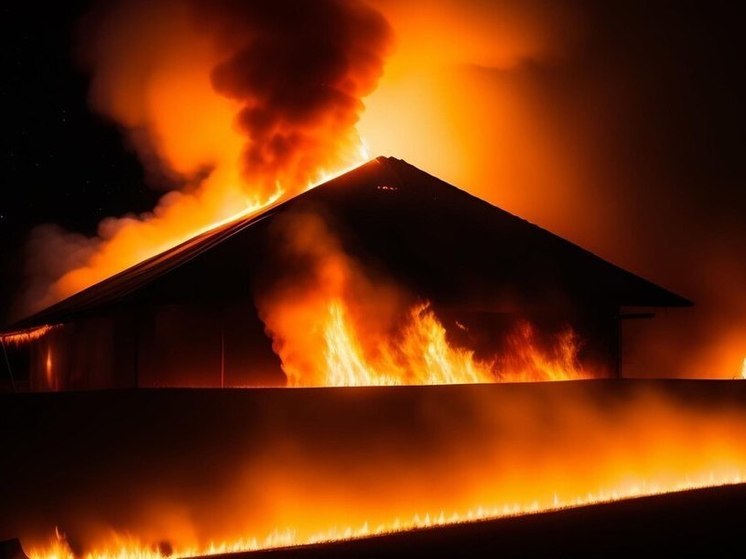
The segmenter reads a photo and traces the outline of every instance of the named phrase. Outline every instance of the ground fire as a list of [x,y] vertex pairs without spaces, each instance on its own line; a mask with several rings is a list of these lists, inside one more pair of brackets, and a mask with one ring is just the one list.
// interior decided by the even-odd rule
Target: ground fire
[[[3,399],[4,442],[15,453],[13,463],[2,466],[13,482],[3,481],[5,497],[0,505],[3,537],[20,536],[31,557],[106,557],[181,556],[301,544],[558,508],[707,486],[744,482],[746,474],[746,418],[739,383],[661,382],[575,382],[476,386],[188,392],[118,392],[61,394],[35,400]],[[36,451],[45,448],[51,459],[38,462]],[[34,425],[34,437],[25,438],[26,425]]]

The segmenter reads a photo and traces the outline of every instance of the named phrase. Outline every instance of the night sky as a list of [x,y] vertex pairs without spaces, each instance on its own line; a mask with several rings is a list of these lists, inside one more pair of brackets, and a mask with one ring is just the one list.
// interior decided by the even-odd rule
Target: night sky
[[90,3],[77,1],[40,6],[33,3],[6,4],[0,10],[3,27],[1,56],[4,77],[0,89],[3,130],[0,140],[3,175],[2,197],[0,201],[0,253],[2,257],[2,312],[7,312],[10,299],[22,280],[24,239],[35,225],[51,222],[88,234],[95,233],[97,223],[104,217],[131,211],[143,211],[151,207],[162,193],[146,186],[142,168],[136,156],[125,144],[117,127],[91,111],[87,102],[87,77],[74,61],[73,42],[75,25]]
[[[614,223],[617,237],[631,239],[633,257],[621,251],[600,254],[705,305],[717,295],[718,277],[731,289],[746,279],[746,165],[746,121],[743,54],[746,50],[742,23],[733,4],[705,2],[570,3],[566,5],[583,14],[586,23],[585,56],[563,62],[565,66],[541,82],[547,103],[583,92],[582,85],[608,72],[609,97],[621,81],[637,84],[621,91],[632,94],[627,125],[608,130],[614,155],[604,167],[610,178],[624,177],[626,186],[615,190],[609,200],[623,200]],[[34,225],[52,222],[71,230],[93,235],[102,217],[150,210],[168,185],[150,184],[137,157],[116,125],[90,110],[87,100],[87,76],[74,61],[75,28],[90,2],[3,5],[0,9],[3,77],[0,87],[3,133],[0,141],[3,175],[0,215],[1,315],[6,315],[12,299],[23,282],[23,244]],[[709,271],[708,256],[732,261],[732,266]],[[734,309],[744,309],[746,296],[731,293]],[[746,320],[741,310],[726,318],[731,321]],[[541,9],[563,11],[553,2]],[[583,235],[570,238],[583,244]],[[700,240],[704,248],[692,249]]]

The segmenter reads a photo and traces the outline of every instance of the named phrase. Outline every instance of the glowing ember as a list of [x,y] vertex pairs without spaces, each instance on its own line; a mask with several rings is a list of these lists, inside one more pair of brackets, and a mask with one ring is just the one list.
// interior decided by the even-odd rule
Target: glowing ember
[[[540,343],[534,328],[526,321],[519,321],[505,338],[501,351],[492,350],[486,358],[476,358],[474,348],[459,346],[449,339],[449,333],[429,302],[419,302],[392,281],[372,273],[343,250],[341,240],[331,230],[324,218],[312,212],[296,212],[279,218],[275,228],[279,277],[273,277],[268,290],[257,295],[258,308],[290,386],[430,385],[584,379],[605,376],[599,371],[586,370],[578,359],[579,341],[569,326],[549,343]],[[455,328],[466,333],[466,327],[457,321]],[[304,269],[298,272],[296,262],[304,262]]]
[[40,339],[54,329],[58,327],[58,325],[42,325],[42,326],[26,330],[10,333],[0,336],[0,340],[2,343],[6,343],[17,346],[31,342]]

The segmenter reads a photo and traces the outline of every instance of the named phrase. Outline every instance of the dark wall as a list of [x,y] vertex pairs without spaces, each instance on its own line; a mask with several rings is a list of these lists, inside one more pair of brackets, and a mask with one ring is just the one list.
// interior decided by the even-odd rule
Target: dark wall
[[[16,382],[16,390],[29,390],[34,392],[146,387],[204,387],[283,386],[286,380],[252,303],[239,301],[227,306],[172,304],[149,307],[140,306],[106,316],[81,319],[54,329],[38,340],[11,350],[9,357]],[[7,390],[13,389],[8,381]]]

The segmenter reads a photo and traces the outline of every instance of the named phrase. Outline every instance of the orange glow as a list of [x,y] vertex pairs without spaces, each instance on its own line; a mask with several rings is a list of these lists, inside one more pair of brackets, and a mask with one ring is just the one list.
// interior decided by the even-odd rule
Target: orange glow
[[[470,392],[467,398],[457,394],[454,410],[415,409],[412,419],[420,425],[439,425],[436,439],[429,427],[417,436],[427,438],[411,453],[406,446],[378,446],[350,451],[325,447],[326,452],[339,453],[321,456],[312,442],[305,447],[301,437],[276,442],[276,448],[254,449],[259,459],[244,465],[238,478],[228,481],[226,493],[212,492],[209,518],[185,520],[186,501],[166,512],[160,509],[126,531],[104,530],[90,536],[86,559],[161,558],[157,542],[167,541],[175,557],[216,554],[361,537],[418,528],[531,513],[695,488],[746,482],[746,416],[740,407],[714,406],[707,410],[650,390],[640,390],[604,403],[573,393],[544,392],[538,397],[518,392],[498,401]],[[52,543],[26,542],[31,559],[72,559],[64,539]],[[393,430],[409,429],[383,418]],[[163,526],[163,534],[154,530],[153,525]],[[339,459],[341,467],[331,467]],[[419,424],[425,418],[433,423]]]
[[744,358],[741,371],[741,377],[742,379],[746,379],[746,358]]
[[[746,299],[741,295],[746,273],[739,252],[743,231],[713,234],[698,202],[685,209],[676,205],[662,212],[649,209],[659,207],[653,195],[661,187],[677,193],[687,176],[674,178],[682,164],[660,158],[653,173],[637,155],[634,131],[648,128],[644,115],[659,112],[654,96],[644,93],[636,71],[597,64],[597,47],[606,48],[604,22],[591,10],[564,4],[560,10],[541,9],[533,2],[460,2],[453,0],[374,0],[391,22],[397,37],[397,48],[376,91],[367,100],[359,128],[372,152],[397,156],[508,211],[536,223],[628,269],[635,270],[695,302],[695,308],[676,314],[659,313],[644,335],[626,345],[640,354],[626,366],[630,375],[651,377],[732,378],[741,356],[733,353],[735,337],[739,353],[746,326]],[[677,242],[684,252],[666,259],[672,240],[663,231],[684,231]],[[670,145],[675,145],[675,127],[662,133]],[[687,268],[686,259],[707,263],[698,269]],[[610,136],[608,130],[630,130],[630,136]],[[671,184],[659,179],[663,168],[669,169]],[[625,234],[632,222],[638,225],[634,237]],[[642,52],[636,63],[643,67],[649,58]],[[693,224],[686,215],[689,211],[700,218]],[[711,281],[718,289],[704,289]],[[633,195],[629,184],[639,185]]]
[[533,64],[558,61],[571,53],[585,32],[581,14],[567,6],[555,12],[538,9],[530,3],[458,2],[447,0],[399,2],[376,0],[397,33],[396,49],[375,92],[370,95],[358,129],[373,153],[397,156],[508,211],[594,248],[604,224],[578,190],[585,182],[586,152],[571,144],[566,134],[556,133],[563,122],[537,98],[525,73]]
[[[32,264],[34,278],[27,291],[25,311],[38,310],[213,227],[263,209],[275,201],[294,194],[366,159],[365,153],[397,156],[478,196],[557,233],[632,270],[650,271],[651,277],[703,304],[710,304],[657,257],[660,251],[640,248],[654,246],[656,230],[637,232],[646,243],[620,234],[627,219],[638,212],[625,200],[626,182],[638,182],[641,171],[629,165],[629,176],[620,173],[620,150],[607,130],[629,126],[629,80],[614,84],[606,76],[564,89],[558,85],[574,72],[590,23],[580,9],[542,10],[530,3],[461,3],[450,0],[399,2],[376,0],[369,2],[388,19],[397,39],[383,70],[376,68],[356,89],[358,108],[342,131],[320,127],[338,140],[328,154],[314,151],[313,163],[302,157],[270,176],[256,176],[241,162],[248,140],[237,119],[244,106],[239,100],[217,92],[210,77],[217,64],[225,59],[227,45],[194,27],[184,1],[132,2],[133,8],[112,8],[86,52],[85,61],[92,73],[91,100],[97,110],[122,125],[151,175],[168,177],[175,190],[166,194],[151,213],[106,219],[100,224],[98,237],[91,239],[40,228],[28,252],[43,263]],[[743,334],[740,316],[720,322],[717,309],[706,320],[670,320],[669,332],[651,334],[642,341],[648,362],[639,359],[641,375],[733,376],[735,360],[728,337]],[[684,359],[679,347],[684,330],[692,344]],[[713,263],[731,278],[740,278],[726,264]],[[715,291],[736,293],[740,280],[718,279],[718,286],[733,280],[737,287]],[[738,308],[723,297],[718,308]],[[654,324],[659,330],[667,319],[661,315]]]
[[[275,225],[279,277],[272,278],[273,288],[257,296],[258,309],[291,387],[325,386],[422,385],[564,380],[604,377],[600,371],[586,370],[578,360],[578,341],[569,327],[543,348],[531,324],[521,321],[505,337],[503,351],[495,351],[487,358],[476,358],[474,350],[453,344],[444,325],[428,302],[412,302],[412,296],[388,279],[373,275],[361,264],[344,252],[341,242],[319,215],[308,212],[296,212],[281,217]],[[297,260],[305,263],[302,273],[287,272]],[[465,330],[464,326],[457,322],[456,329]]]
[[[322,121],[320,131],[337,134],[332,151],[265,176],[255,176],[242,160],[248,141],[237,122],[243,104],[215,91],[211,77],[227,46],[198,32],[177,2],[149,3],[131,19],[112,13],[90,62],[95,71],[91,96],[98,110],[123,125],[150,170],[167,176],[182,187],[165,194],[151,214],[105,219],[96,239],[63,238],[69,259],[34,286],[31,304],[36,310],[77,292],[211,228],[253,214],[367,159],[366,149],[403,158],[514,212],[593,247],[610,227],[577,185],[589,185],[584,139],[567,138],[553,112],[536,110],[543,98],[524,84],[533,61],[563,56],[558,37],[578,30],[561,22],[533,24],[538,14],[508,13],[503,43],[495,50],[494,28],[447,13],[395,7],[400,3],[378,0],[396,22],[407,22],[412,32],[400,27],[399,46],[377,92],[367,97],[376,80],[362,94],[368,109],[359,124],[331,114],[348,125],[342,132]],[[59,528],[50,543],[30,540],[30,559],[153,559],[218,554],[343,539],[551,510],[693,488],[746,482],[746,413],[735,406],[704,410],[653,391],[641,391],[607,404],[581,397],[506,398],[500,404],[475,394],[461,402],[462,415],[425,407],[401,418],[439,427],[415,443],[393,437],[408,425],[390,423],[388,437],[351,449],[326,448],[324,453],[290,432],[248,446],[252,454],[228,477],[205,478],[199,494],[188,483],[162,495],[128,496],[116,528],[90,521],[82,557]],[[434,303],[426,302],[354,261],[315,215],[291,215],[287,243],[277,251],[279,259],[302,257],[310,262],[304,277],[282,278],[257,296],[256,305],[291,387],[478,383],[578,379],[601,376],[578,362],[579,339],[567,328],[547,347],[539,343],[533,325],[521,321],[506,339],[506,350],[484,359],[453,341]],[[54,359],[49,348],[45,356],[47,382],[54,386]],[[82,515],[86,503],[74,501],[69,508]],[[331,429],[344,429],[346,417],[336,417]],[[594,120],[594,106],[583,119]],[[441,59],[444,49],[456,55]]]
[[44,325],[34,328],[10,333],[0,336],[0,342],[18,346],[40,339],[58,326],[56,325]]
[[46,351],[45,362],[45,368],[44,366],[46,383],[48,389],[55,390],[57,389],[57,385],[54,372],[53,365],[52,349],[50,344]]
[[331,302],[321,325],[324,341],[323,360],[317,370],[300,372],[290,363],[282,362],[293,374],[288,377],[290,386],[361,386],[384,385],[426,385],[583,379],[594,377],[579,366],[572,334],[568,333],[559,339],[551,355],[534,346],[533,331],[529,324],[523,323],[511,337],[510,351],[491,362],[481,361],[475,358],[472,351],[455,347],[448,342],[445,328],[428,305],[422,304],[411,308],[399,339],[378,340],[367,345],[361,341],[365,335],[362,325],[352,325],[343,303],[338,300]]
[[[37,230],[30,245],[35,275],[27,293],[27,311],[37,311],[219,225],[258,212],[277,201],[317,185],[365,161],[368,153],[356,130],[357,115],[363,108],[358,98],[375,88],[387,42],[387,28],[358,5],[341,14],[341,24],[366,28],[369,45],[350,32],[346,65],[335,65],[334,83],[325,83],[322,89],[332,100],[325,105],[317,100],[317,113],[303,120],[290,110],[278,108],[268,130],[257,125],[266,136],[257,140],[255,130],[241,120],[256,102],[266,103],[264,119],[276,109],[258,92],[255,96],[216,85],[216,70],[228,64],[254,39],[251,25],[227,39],[209,25],[204,25],[189,3],[177,1],[117,3],[95,17],[84,47],[84,61],[92,72],[91,99],[95,109],[121,124],[151,175],[166,178],[178,188],[165,194],[150,213],[104,219],[99,225],[97,237],[87,238],[47,226]],[[228,25],[236,24],[216,3],[212,16]],[[240,66],[226,70],[230,84],[234,73],[245,72]],[[269,152],[283,154],[277,162]],[[209,2],[203,8],[213,9]]]

